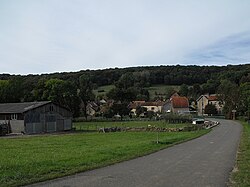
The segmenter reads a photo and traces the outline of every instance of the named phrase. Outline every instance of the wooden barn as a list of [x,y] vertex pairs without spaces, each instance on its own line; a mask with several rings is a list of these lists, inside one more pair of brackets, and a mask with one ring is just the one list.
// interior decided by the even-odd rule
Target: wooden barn
[[32,134],[52,132],[56,132],[70,130],[72,129],[72,113],[65,108],[55,104],[50,101],[42,101],[40,102],[35,102],[13,103],[8,103],[0,104],[0,123],[5,123],[9,124],[12,133],[21,133]]

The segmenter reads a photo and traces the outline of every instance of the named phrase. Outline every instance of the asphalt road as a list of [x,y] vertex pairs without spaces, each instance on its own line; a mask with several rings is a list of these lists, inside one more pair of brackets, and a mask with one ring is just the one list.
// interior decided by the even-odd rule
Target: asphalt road
[[227,186],[230,173],[234,167],[236,154],[242,128],[237,122],[222,120],[218,120],[221,124],[213,129],[211,132],[201,137],[163,150],[149,155],[103,168],[81,173],[71,176],[32,185],[33,186],[69,187],[74,186],[99,187],[148,187],[159,186],[166,187],[170,186],[177,187],[200,187],[219,186],[217,187]]

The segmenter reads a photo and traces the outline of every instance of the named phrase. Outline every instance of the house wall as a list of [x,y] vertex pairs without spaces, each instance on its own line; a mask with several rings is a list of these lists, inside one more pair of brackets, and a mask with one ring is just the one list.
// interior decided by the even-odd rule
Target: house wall
[[89,106],[87,106],[87,108],[86,113],[90,116],[94,116],[96,112],[94,109]]
[[189,108],[172,108],[172,112],[176,114],[190,114]]
[[147,111],[160,112],[162,111],[162,106],[142,106],[148,109],[147,110]]
[[164,105],[162,108],[162,112],[170,113],[171,111],[171,102],[168,102],[165,104]]
[[204,96],[202,97],[201,98],[198,102],[197,100],[197,107],[198,115],[203,115],[204,113],[205,106],[208,104],[208,99]]

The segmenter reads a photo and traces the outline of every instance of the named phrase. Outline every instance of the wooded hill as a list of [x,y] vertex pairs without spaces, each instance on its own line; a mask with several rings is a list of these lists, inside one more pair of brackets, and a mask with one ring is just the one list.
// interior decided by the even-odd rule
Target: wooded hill
[[248,84],[250,84],[250,64],[245,64],[243,65],[213,66],[183,66],[179,65],[173,66],[159,66],[141,67],[119,68],[115,68],[99,70],[84,70],[76,72],[69,72],[34,75],[18,75],[0,74],[0,103],[11,102],[16,102],[40,100],[51,100],[69,108],[76,114],[75,110],[79,110],[76,106],[80,98],[84,97],[89,100],[95,100],[94,94],[82,93],[84,89],[90,92],[95,88],[107,85],[116,85],[107,95],[110,99],[122,100],[127,102],[134,99],[141,99],[150,100],[147,88],[154,85],[179,85],[181,95],[185,95],[194,100],[199,94],[208,93],[215,93],[222,89],[222,84],[239,89],[241,85],[244,85],[244,90],[248,91]]

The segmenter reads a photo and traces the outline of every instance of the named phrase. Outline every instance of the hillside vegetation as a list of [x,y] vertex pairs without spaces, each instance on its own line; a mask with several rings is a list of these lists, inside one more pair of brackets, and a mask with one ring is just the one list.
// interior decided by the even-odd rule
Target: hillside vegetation
[[[80,112],[79,103],[81,102],[86,106],[88,102],[104,98],[113,100],[122,103],[128,103],[134,100],[152,100],[167,99],[174,91],[178,91],[180,95],[188,97],[190,101],[194,101],[202,94],[208,93],[212,94],[217,93],[221,96],[221,101],[225,103],[225,115],[230,116],[230,110],[237,108],[237,115],[248,115],[249,111],[250,69],[250,63],[244,65],[212,66],[162,66],[142,67],[118,68],[99,70],[88,70],[76,72],[70,72],[35,75],[18,75],[0,74],[0,103],[33,101],[50,100],[58,104],[68,108],[72,111],[75,117],[79,116]],[[86,108],[81,110],[86,116]]]

